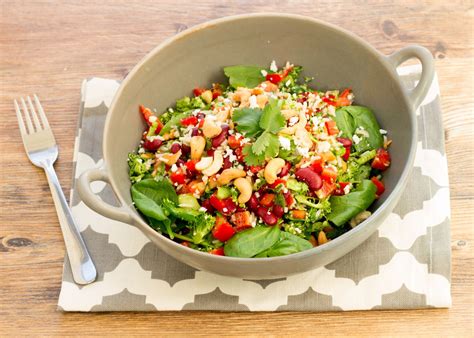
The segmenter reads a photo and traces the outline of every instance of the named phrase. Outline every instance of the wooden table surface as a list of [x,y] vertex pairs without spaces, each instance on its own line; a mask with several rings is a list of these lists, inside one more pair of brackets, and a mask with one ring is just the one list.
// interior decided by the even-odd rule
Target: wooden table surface
[[[0,335],[54,335],[77,334],[88,335],[123,334],[185,335],[190,333],[208,335],[317,335],[444,335],[473,336],[473,253],[474,178],[473,167],[474,119],[473,72],[474,68],[473,29],[474,4],[470,1],[441,1],[429,3],[410,1],[396,3],[380,1],[279,1],[275,2],[255,0],[225,1],[116,1],[65,1],[60,4],[53,1],[3,1],[0,13],[0,225]],[[406,311],[378,311],[335,313],[234,313],[186,312],[84,314],[56,312],[56,305],[60,286],[64,247],[49,189],[42,171],[29,163],[23,150],[12,103],[13,98],[35,92],[40,96],[61,149],[56,168],[65,192],[70,190],[73,147],[82,78],[94,76],[121,79],[150,49],[182,29],[217,17],[259,11],[276,11],[302,14],[322,19],[354,32],[386,54],[412,43],[424,45],[434,53],[439,78],[451,187],[452,225],[452,285],[453,307],[449,309]]]

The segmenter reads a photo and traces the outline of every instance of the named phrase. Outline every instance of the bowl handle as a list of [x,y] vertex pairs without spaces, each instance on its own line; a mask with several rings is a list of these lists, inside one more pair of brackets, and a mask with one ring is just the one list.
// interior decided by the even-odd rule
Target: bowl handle
[[430,51],[422,46],[412,45],[404,48],[388,56],[387,59],[395,69],[401,64],[407,60],[412,58],[416,58],[421,62],[422,70],[420,80],[414,89],[408,91],[408,95],[415,111],[422,102],[428,92],[434,77],[434,60]]
[[123,205],[119,207],[116,207],[109,204],[100,199],[91,189],[91,183],[97,181],[102,181],[111,184],[107,173],[105,169],[92,168],[82,173],[77,182],[78,192],[83,202],[90,208],[100,214],[111,219],[134,225],[133,218]]

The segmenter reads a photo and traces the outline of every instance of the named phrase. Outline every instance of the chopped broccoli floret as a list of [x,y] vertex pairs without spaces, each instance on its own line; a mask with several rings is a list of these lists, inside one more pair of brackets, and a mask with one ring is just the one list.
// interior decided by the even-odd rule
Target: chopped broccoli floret
[[129,153],[128,158],[129,172],[129,176],[132,183],[134,183],[138,182],[150,171],[151,167],[151,166],[137,154],[133,153]]

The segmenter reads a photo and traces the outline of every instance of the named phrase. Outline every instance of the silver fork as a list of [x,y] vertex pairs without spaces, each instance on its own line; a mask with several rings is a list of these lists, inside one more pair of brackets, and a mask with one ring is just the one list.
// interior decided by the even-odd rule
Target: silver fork
[[[36,95],[34,95],[35,106],[28,95],[26,101],[21,97],[20,99],[22,110],[15,99],[14,104],[25,149],[30,161],[36,166],[43,168],[46,174],[59,220],[74,280],[77,284],[88,284],[94,281],[97,275],[96,269],[84,243],[62,190],[53,166],[58,156],[58,148],[53,134],[43,109]],[[21,115],[23,110],[24,119]]]

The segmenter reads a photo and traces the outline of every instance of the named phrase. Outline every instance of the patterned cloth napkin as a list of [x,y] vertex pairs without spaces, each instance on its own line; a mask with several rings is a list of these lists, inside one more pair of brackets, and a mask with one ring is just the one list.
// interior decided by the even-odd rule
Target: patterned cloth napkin
[[[376,233],[360,246],[334,263],[302,274],[274,280],[250,280],[221,276],[195,269],[175,260],[157,248],[135,227],[105,218],[89,209],[84,205],[75,189],[71,191],[71,207],[98,270],[98,278],[95,283],[85,286],[76,285],[73,281],[67,256],[65,260],[62,286],[57,307],[64,311],[146,311],[179,310],[264,311],[326,311],[447,307],[451,306],[450,283],[450,215],[448,177],[439,100],[438,82],[435,78],[428,95],[416,113],[418,121],[418,144],[414,168],[406,190],[397,206]],[[107,110],[119,85],[119,81],[97,78],[92,78],[83,82],[79,126],[75,147],[75,181],[85,169],[102,166],[102,135]],[[414,86],[419,76],[420,69],[414,66],[399,69],[406,86]],[[91,188],[105,201],[115,204],[112,190],[102,182],[95,182]]]

